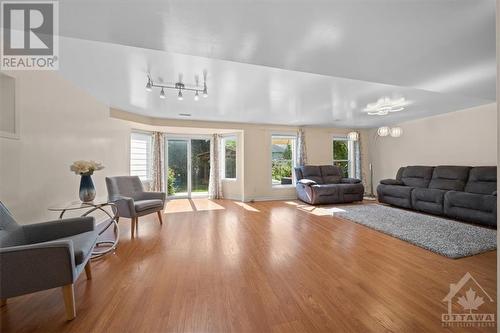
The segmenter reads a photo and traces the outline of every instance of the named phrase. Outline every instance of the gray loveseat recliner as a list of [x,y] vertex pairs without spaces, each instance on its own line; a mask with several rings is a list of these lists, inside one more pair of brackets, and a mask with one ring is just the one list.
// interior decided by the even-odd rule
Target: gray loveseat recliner
[[348,178],[343,178],[339,167],[331,165],[316,166],[312,165],[308,165],[295,168],[296,182],[296,189],[298,198],[303,201],[310,204],[319,204],[346,203],[363,200],[364,191],[364,187],[360,179]]
[[377,188],[378,198],[380,202],[404,208],[412,209],[428,213],[491,226],[496,226],[497,213],[496,194],[497,179],[496,174],[497,170],[496,166],[480,167],[456,166],[408,166],[399,169],[395,179],[383,179]]
[[3,306],[8,298],[62,286],[67,318],[69,320],[74,319],[76,315],[73,284],[84,269],[89,280],[91,279],[90,258],[98,236],[93,217],[87,217],[71,218],[27,225],[18,225],[7,209],[0,201],[0,298]]

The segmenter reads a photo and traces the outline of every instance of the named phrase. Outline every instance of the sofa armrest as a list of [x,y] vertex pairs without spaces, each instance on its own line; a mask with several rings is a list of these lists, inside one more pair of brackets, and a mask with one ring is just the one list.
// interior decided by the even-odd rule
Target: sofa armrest
[[142,192],[140,195],[140,199],[143,200],[151,200],[158,199],[163,201],[164,202],[166,197],[165,192]]
[[356,184],[361,183],[361,180],[360,179],[352,178],[342,178],[341,181],[341,183],[346,184]]
[[112,198],[111,197],[110,201],[115,204],[118,212],[118,216],[120,217],[124,217],[129,218],[136,217],[136,213],[134,203],[134,199],[130,197],[120,196],[116,196]]
[[309,179],[301,179],[297,182],[300,184],[308,186],[314,185],[318,184],[314,181]]
[[47,289],[58,287],[73,283],[76,278],[73,244],[71,240],[59,240],[55,241],[26,245],[2,248],[0,250],[0,261],[2,265],[0,272],[0,298],[7,298]]
[[387,185],[398,185],[402,186],[405,184],[402,181],[394,179],[384,179],[380,181],[380,184]]
[[40,223],[36,223],[22,226],[25,235],[29,243],[37,243],[50,241],[79,234],[90,231],[95,230],[95,224],[94,217],[89,216],[87,217],[82,217],[62,219]]

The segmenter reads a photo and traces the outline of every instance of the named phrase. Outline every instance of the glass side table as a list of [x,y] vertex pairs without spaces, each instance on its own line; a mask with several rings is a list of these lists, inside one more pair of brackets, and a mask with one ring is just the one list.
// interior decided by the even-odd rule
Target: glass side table
[[[50,211],[60,212],[59,217],[61,220],[68,211],[82,211],[81,217],[89,216],[91,214],[95,212],[102,212],[105,217],[104,219],[96,222],[96,226],[98,233],[98,239],[92,253],[92,259],[100,258],[109,253],[113,252],[117,247],[119,240],[119,232],[117,220],[118,214],[117,208],[115,204],[106,200],[108,199],[95,199],[93,202],[87,202],[75,201],[53,206],[47,209]],[[113,239],[104,239],[110,232],[107,231],[112,227]],[[106,209],[109,208],[111,212]]]

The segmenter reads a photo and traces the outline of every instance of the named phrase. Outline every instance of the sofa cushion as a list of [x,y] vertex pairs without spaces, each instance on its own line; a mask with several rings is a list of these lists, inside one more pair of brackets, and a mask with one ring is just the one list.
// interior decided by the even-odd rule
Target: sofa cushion
[[336,184],[340,183],[342,178],[342,174],[340,168],[336,166],[332,165],[322,165],[324,166],[320,166],[321,174],[323,181],[324,184]]
[[489,212],[492,212],[496,210],[496,197],[492,195],[484,195],[464,192],[454,191],[448,191],[445,195],[445,201],[447,201],[447,205]]
[[470,167],[464,166],[438,166],[434,168],[432,178],[430,182],[428,187],[432,189],[450,190],[463,191],[469,174]]
[[378,199],[380,202],[389,204],[405,208],[411,208],[411,192],[415,189],[412,187],[406,186],[392,185],[388,185],[380,184],[377,188]]
[[319,185],[312,185],[311,188],[315,191],[316,195],[321,196],[338,196],[340,192],[340,188],[338,185],[334,184],[321,184]]
[[420,188],[416,188],[412,191],[411,196],[412,208],[421,211],[433,214],[443,214],[443,208],[444,196],[447,191],[439,189]]
[[134,203],[135,209],[138,213],[139,212],[155,208],[163,208],[163,201],[158,199],[153,199],[155,200],[143,200],[135,201]]
[[341,193],[345,195],[350,194],[359,194],[363,195],[364,193],[364,186],[360,183],[344,183],[340,184],[334,185],[339,187]]
[[431,180],[434,167],[424,166],[409,166],[405,167],[402,173],[401,179],[406,186],[424,188],[428,187],[430,180]]
[[448,191],[444,197],[444,212],[447,216],[476,223],[484,224],[490,226],[496,226],[497,207],[496,202],[497,197],[490,195],[485,195],[472,193],[453,191]]
[[59,239],[62,240],[71,240],[73,244],[74,253],[75,261],[75,265],[81,265],[88,256],[92,250],[96,242],[97,238],[97,230],[91,231],[82,233],[72,236]]
[[470,169],[469,177],[467,183],[465,187],[465,192],[490,195],[497,189],[497,167],[474,167]]
[[405,167],[400,167],[397,172],[396,176],[396,180],[397,180],[401,181]]
[[321,170],[319,166],[316,166],[308,165],[306,166],[302,166],[301,168],[302,176],[303,178],[312,180],[319,184],[323,184],[323,180],[321,174]]
[[380,197],[381,196],[389,196],[401,198],[406,198],[410,201],[411,191],[415,188],[407,186],[391,185],[386,185],[382,184],[377,187],[377,191]]

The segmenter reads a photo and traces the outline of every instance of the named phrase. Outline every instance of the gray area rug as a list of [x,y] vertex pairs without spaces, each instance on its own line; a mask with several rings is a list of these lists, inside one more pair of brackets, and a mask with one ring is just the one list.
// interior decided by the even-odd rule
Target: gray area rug
[[496,230],[486,228],[465,223],[386,206],[375,204],[370,205],[338,206],[332,210],[333,216],[339,216],[408,242],[418,246],[450,258],[459,258],[478,254],[496,249]]

